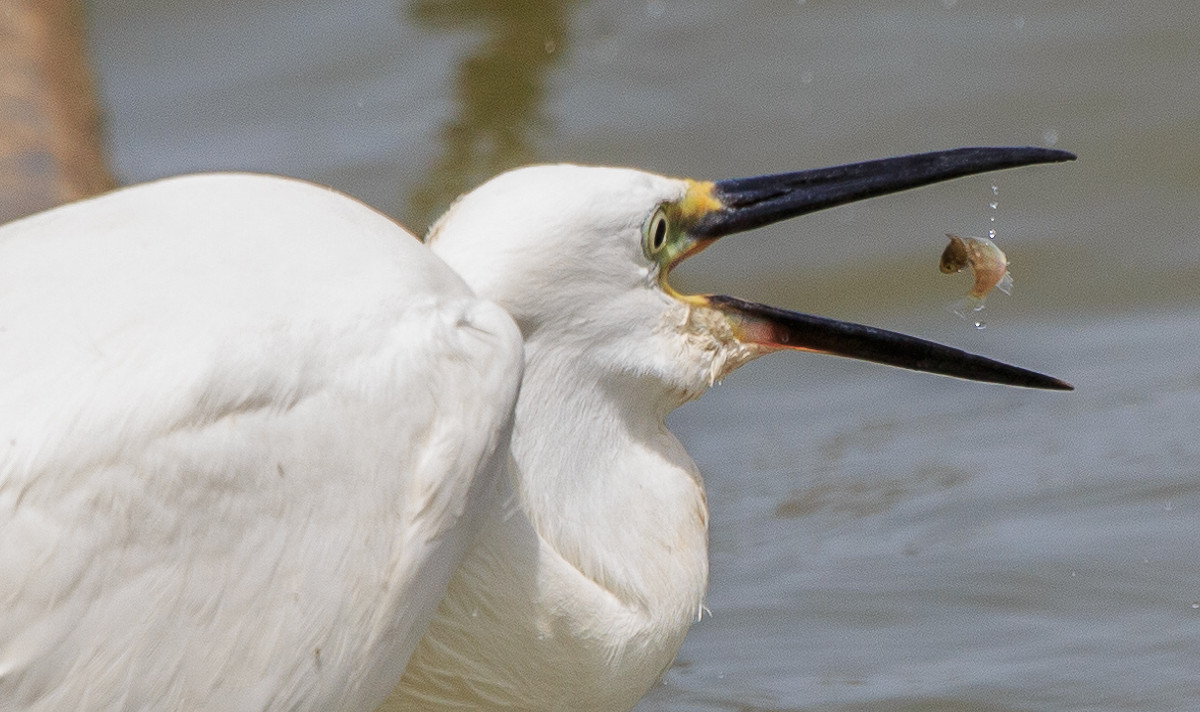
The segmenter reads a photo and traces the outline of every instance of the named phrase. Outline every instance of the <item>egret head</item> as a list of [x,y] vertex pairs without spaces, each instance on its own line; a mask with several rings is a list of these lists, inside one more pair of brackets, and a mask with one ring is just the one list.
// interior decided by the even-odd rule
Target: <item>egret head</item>
[[724,236],[824,208],[965,175],[1035,163],[1071,160],[1069,152],[1035,148],[973,148],[922,154],[800,172],[708,182],[668,178],[633,170],[565,165],[534,166],[505,173],[462,197],[431,230],[429,244],[481,295],[508,309],[534,350],[563,345],[583,359],[591,358],[629,375],[652,377],[682,398],[694,397],[734,368],[764,353],[786,348],[822,352],[963,378],[1030,387],[1065,389],[1070,386],[1053,378],[903,334],[789,311],[724,296],[678,294],[666,281],[672,267]]

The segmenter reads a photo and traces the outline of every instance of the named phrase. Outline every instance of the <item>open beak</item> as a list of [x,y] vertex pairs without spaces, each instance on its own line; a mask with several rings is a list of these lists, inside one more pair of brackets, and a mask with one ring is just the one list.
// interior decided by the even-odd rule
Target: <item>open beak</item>
[[[678,251],[671,265],[707,246],[720,237],[833,206],[968,175],[1024,165],[1074,160],[1075,155],[1064,151],[1031,147],[1003,147],[999,148],[966,148],[911,155],[813,170],[694,184],[701,195],[691,196],[686,248]],[[722,312],[737,339],[766,350],[789,348],[830,354],[971,380],[1041,389],[1072,390],[1072,386],[1059,379],[929,341],[882,329],[778,309],[725,296],[696,296],[688,298]]]

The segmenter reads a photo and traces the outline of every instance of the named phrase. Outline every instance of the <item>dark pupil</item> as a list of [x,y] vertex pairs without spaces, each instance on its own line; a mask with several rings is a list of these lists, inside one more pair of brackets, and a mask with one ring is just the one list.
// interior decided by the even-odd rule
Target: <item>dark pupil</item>
[[666,230],[666,221],[660,218],[656,223],[653,239],[653,244],[656,249],[661,247],[664,243]]

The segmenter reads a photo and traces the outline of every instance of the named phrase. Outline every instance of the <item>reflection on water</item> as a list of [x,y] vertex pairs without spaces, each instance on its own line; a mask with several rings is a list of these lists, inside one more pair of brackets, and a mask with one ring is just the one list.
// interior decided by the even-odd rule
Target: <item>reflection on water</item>
[[4,2],[0,8],[0,122],[0,222],[5,222],[63,202],[100,192],[113,186],[100,156],[99,113],[92,90],[77,8],[68,0],[32,2]]
[[458,113],[439,129],[440,153],[428,176],[409,198],[406,216],[409,225],[428,225],[457,195],[501,171],[532,161],[536,155],[532,136],[550,124],[545,114],[545,84],[548,71],[562,58],[568,42],[568,16],[573,0],[533,0],[517,3],[500,0],[416,0],[405,8],[406,20],[433,30],[484,30],[487,38],[459,62],[453,88]]

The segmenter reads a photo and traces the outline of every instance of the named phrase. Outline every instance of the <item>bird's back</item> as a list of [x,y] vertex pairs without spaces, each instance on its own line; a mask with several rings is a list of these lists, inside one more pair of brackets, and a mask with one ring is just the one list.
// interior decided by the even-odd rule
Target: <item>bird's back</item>
[[42,214],[0,229],[0,603],[0,709],[365,709],[377,703],[398,679],[466,546],[507,451],[507,435],[521,370],[521,341],[505,312],[473,296],[459,278],[416,240],[376,212],[340,194],[297,181],[245,175],[212,175],[162,181]]

